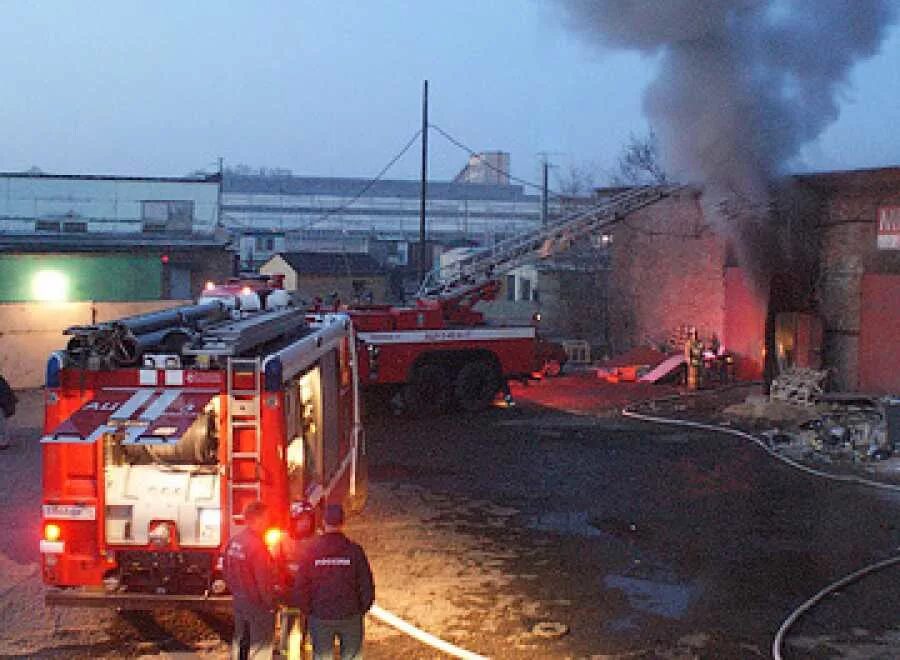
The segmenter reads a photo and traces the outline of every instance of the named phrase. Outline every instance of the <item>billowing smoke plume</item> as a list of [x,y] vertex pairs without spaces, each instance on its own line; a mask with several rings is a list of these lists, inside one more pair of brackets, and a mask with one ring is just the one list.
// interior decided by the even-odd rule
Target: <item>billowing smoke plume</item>
[[751,197],[764,194],[766,184],[789,167],[803,145],[817,137],[839,115],[838,96],[854,63],[876,54],[896,11],[893,0],[563,0],[576,27],[604,46],[661,55],[659,75],[647,90],[643,101],[646,115],[659,136],[670,175],[677,179],[700,182]]

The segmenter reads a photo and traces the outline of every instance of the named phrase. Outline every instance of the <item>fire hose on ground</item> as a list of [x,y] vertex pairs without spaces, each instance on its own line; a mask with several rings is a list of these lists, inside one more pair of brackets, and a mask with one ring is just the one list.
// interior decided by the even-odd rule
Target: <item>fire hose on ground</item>
[[487,660],[487,657],[468,651],[443,640],[416,627],[390,612],[380,607],[376,604],[370,609],[369,614],[386,624],[402,632],[427,645],[451,656],[465,660]]
[[[766,443],[758,437],[737,429],[688,420],[668,418],[636,412],[633,408],[640,404],[628,406],[622,410],[622,416],[629,418],[649,422],[697,429],[730,434],[753,442],[771,456],[790,466],[813,476],[885,490],[900,492],[900,485],[882,483],[853,475],[837,475],[817,470],[776,452]],[[799,618],[832,593],[870,574],[900,563],[900,554],[868,565],[828,585],[793,611],[784,621],[777,632],[772,645],[772,655],[775,660],[782,660],[781,650],[786,633]]]

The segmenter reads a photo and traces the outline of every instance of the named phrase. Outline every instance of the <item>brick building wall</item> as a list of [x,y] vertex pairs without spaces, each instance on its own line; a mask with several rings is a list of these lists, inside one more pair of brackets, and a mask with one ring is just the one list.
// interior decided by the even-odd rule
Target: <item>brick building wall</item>
[[[877,216],[879,207],[900,205],[900,168],[830,173],[798,177],[798,181],[816,192],[823,203],[818,228],[821,245],[817,301],[824,328],[823,358],[826,365],[832,369],[832,387],[838,390],[897,391],[897,385],[878,367],[897,353],[890,352],[900,341],[898,337],[885,344],[884,332],[900,315],[897,288],[900,284],[900,250],[879,249],[877,243]],[[864,281],[870,275],[880,275],[879,288],[863,287]],[[900,370],[899,361],[894,371]]]
[[713,232],[702,211],[698,191],[687,190],[633,214],[615,226],[613,233],[610,281],[609,320],[611,348],[617,354],[638,345],[660,346],[678,333],[683,326],[695,326],[703,337],[709,337],[714,332],[722,338],[725,312],[725,241]]
[[[878,209],[900,205],[900,167],[797,176],[783,182],[773,200],[779,241],[791,258],[784,262],[771,258],[774,313],[799,312],[816,314],[823,322],[822,364],[831,371],[832,390],[897,394],[900,384],[900,249],[878,249]],[[703,337],[716,331],[726,346],[746,358],[746,375],[759,374],[766,307],[754,292],[743,272],[727,259],[725,240],[709,226],[696,190],[662,201],[624,219],[614,230],[610,291],[610,332],[615,353],[637,346],[665,343],[682,326],[696,326]]]

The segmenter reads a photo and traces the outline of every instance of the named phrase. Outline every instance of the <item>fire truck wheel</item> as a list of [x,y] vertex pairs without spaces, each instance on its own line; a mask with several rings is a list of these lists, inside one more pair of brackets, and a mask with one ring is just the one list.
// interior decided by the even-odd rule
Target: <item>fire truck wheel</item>
[[500,387],[500,377],[495,367],[486,361],[467,362],[460,370],[455,379],[454,390],[455,397],[461,408],[467,411],[477,411],[489,406]]
[[408,413],[419,416],[428,416],[441,413],[447,410],[449,402],[449,396],[447,385],[449,380],[446,369],[440,365],[424,363],[417,366],[410,383],[404,389],[404,403]]
[[560,375],[562,369],[561,365],[559,361],[554,359],[550,359],[545,362],[543,368],[543,374],[550,377],[555,377]]

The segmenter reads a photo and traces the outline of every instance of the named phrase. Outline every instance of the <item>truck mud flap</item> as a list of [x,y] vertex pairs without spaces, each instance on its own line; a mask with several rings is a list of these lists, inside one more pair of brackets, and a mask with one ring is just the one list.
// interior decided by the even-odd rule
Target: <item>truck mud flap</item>
[[172,595],[165,595],[134,593],[108,593],[101,591],[74,590],[50,590],[45,593],[45,605],[55,607],[91,607],[141,611],[182,609],[212,612],[230,612],[232,608],[232,596]]

